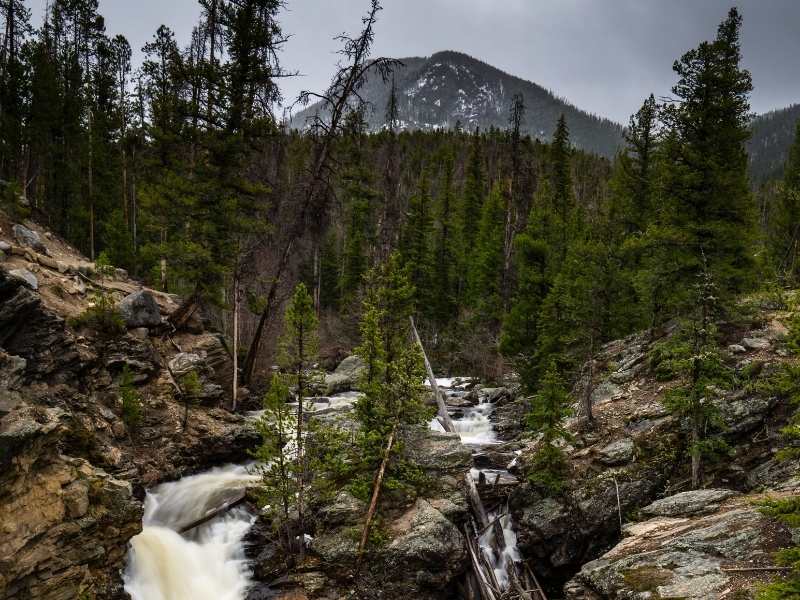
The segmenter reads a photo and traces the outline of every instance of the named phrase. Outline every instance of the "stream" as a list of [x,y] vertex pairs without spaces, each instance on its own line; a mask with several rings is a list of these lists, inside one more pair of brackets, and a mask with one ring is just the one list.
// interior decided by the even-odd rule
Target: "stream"
[[245,466],[226,466],[157,486],[148,492],[145,502],[142,532],[131,540],[127,566],[123,575],[124,587],[133,600],[239,600],[245,596],[250,583],[250,571],[245,558],[243,539],[257,518],[245,508],[237,507],[183,534],[179,533],[181,529],[203,517],[208,511],[216,509],[259,478],[249,473]]
[[[466,387],[470,380],[457,378],[437,378],[437,385],[444,394],[454,426],[463,444],[471,448],[475,457],[479,456],[488,448],[501,443],[491,418],[497,407],[480,394],[478,403],[473,406],[462,406],[462,398],[467,394]],[[499,506],[487,514],[490,523],[499,517],[503,540],[501,544],[496,543],[494,528],[488,528],[478,539],[478,544],[487,562],[494,572],[494,576],[502,591],[507,590],[510,584],[508,569],[511,564],[522,560],[519,550],[511,516],[507,512],[507,507]],[[499,482],[515,482],[516,478],[506,469],[490,468],[480,468],[476,466],[471,469],[470,475],[479,487]],[[441,432],[445,431],[438,418],[434,418],[429,425],[432,430]]]
[[[251,571],[245,556],[244,539],[257,517],[245,507],[238,507],[182,533],[183,529],[201,519],[210,512],[240,495],[242,490],[259,480],[243,465],[228,465],[160,485],[148,491],[145,501],[142,532],[131,540],[126,567],[123,574],[124,588],[133,600],[240,600],[246,597],[251,581]],[[463,443],[477,455],[500,442],[491,419],[496,405],[482,400],[477,405],[451,409],[454,423]],[[507,565],[520,560],[511,516],[505,515],[499,519],[504,539],[503,548],[498,551],[491,528],[478,539],[478,543],[500,586],[505,589],[509,586]],[[358,397],[357,393],[349,392],[332,397],[314,399],[312,411],[321,415],[349,409]],[[457,404],[466,393],[464,380],[440,378],[437,382],[451,404]],[[507,470],[475,467],[470,473],[477,483],[513,479]],[[502,506],[489,513],[490,521],[503,513]],[[443,431],[441,424],[435,418],[429,427],[434,430]],[[261,410],[247,416],[258,419]]]

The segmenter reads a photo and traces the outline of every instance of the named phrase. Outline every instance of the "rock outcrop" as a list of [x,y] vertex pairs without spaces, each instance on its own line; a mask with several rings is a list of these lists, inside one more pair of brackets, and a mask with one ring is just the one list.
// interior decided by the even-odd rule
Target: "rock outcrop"
[[361,375],[364,371],[365,367],[360,357],[354,355],[346,358],[338,365],[334,372],[325,376],[324,387],[324,394],[328,396],[358,389],[358,382]]
[[[596,357],[594,372],[600,374],[591,391],[595,421],[588,425],[577,403],[567,425],[572,437],[563,447],[571,465],[563,494],[548,494],[528,483],[518,484],[509,499],[521,550],[539,576],[553,585],[568,579],[567,596],[570,600],[685,598],[717,598],[746,580],[752,583],[769,577],[773,572],[727,572],[728,568],[770,564],[772,552],[789,541],[785,527],[762,514],[753,503],[765,489],[777,495],[796,494],[800,486],[797,461],[778,461],[776,454],[783,444],[780,431],[795,408],[772,382],[786,363],[796,363],[783,346],[788,315],[773,308],[762,308],[753,328],[727,326],[728,338],[722,340],[728,366],[736,372],[739,383],[729,390],[718,390],[711,399],[719,413],[721,435],[731,450],[722,460],[705,462],[705,490],[685,491],[690,481],[686,424],[667,410],[664,397],[679,381],[666,379],[651,359],[652,335],[636,335],[607,344]],[[538,440],[522,433],[523,452],[511,470],[523,480],[532,453],[537,450]],[[497,409],[501,415],[521,415],[524,398]],[[575,388],[575,397],[583,397],[585,380]],[[673,325],[662,331],[663,336],[673,335]]]
[[[774,565],[772,556],[778,549],[791,545],[792,533],[789,528],[762,514],[753,503],[764,496],[741,498],[725,502],[725,490],[701,490],[659,500],[658,511],[671,514],[624,526],[624,540],[602,556],[584,565],[578,575],[565,586],[566,600],[582,600],[608,598],[680,598],[690,600],[731,597],[751,598],[757,586],[770,576],[769,568]],[[699,511],[700,504],[708,497],[712,500],[705,510]]]
[[[129,539],[141,530],[143,488],[222,462],[244,460],[258,436],[246,419],[218,407],[223,389],[206,361],[211,354],[200,352],[197,367],[219,392],[212,406],[184,406],[166,366],[178,352],[172,343],[134,329],[109,339],[87,329],[75,330],[70,321],[88,308],[92,298],[75,287],[77,283],[118,300],[137,291],[138,285],[118,276],[97,279],[83,257],[61,242],[36,233],[42,248],[31,242],[21,251],[13,244],[32,239],[17,233],[17,239],[1,241],[12,249],[0,267],[0,600],[34,599],[121,598],[120,570],[123,565]],[[122,417],[119,383],[123,370],[130,371],[142,408],[142,422],[131,428]],[[147,317],[132,324],[155,325],[155,315],[167,314],[178,305],[172,297],[145,290]],[[218,347],[215,333],[177,335],[186,348]],[[38,289],[10,272],[24,269],[37,277]]]
[[152,294],[145,290],[140,290],[125,297],[120,303],[120,312],[124,320],[126,325],[129,329],[140,328],[151,328],[159,326],[161,322],[160,310]]

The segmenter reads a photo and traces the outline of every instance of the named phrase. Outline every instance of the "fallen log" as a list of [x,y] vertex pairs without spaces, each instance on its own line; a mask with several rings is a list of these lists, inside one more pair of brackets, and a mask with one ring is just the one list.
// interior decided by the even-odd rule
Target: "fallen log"
[[466,490],[475,515],[478,520],[478,524],[481,530],[487,529],[490,525],[488,517],[471,473],[468,472],[465,476],[466,486]]
[[474,539],[465,528],[465,534],[467,541],[467,546],[469,553],[474,575],[480,595],[483,600],[499,600],[500,592],[494,586],[487,575],[485,568],[479,557],[480,550],[476,548]]
[[422,353],[426,369],[430,383],[432,389],[438,406],[440,420],[446,432],[456,432],[455,427],[450,417],[442,394],[439,389],[431,366],[415,325],[413,315],[410,318],[411,327],[416,341]]
[[179,529],[178,532],[183,534],[210,521],[216,517],[225,513],[231,510],[245,501],[246,497],[246,491],[242,490],[234,499],[228,501],[219,507],[208,512],[202,517]]
[[382,461],[378,471],[374,485],[373,492],[359,546],[356,563],[356,573],[359,570],[368,539],[369,534],[372,522],[376,509],[386,468],[390,459],[393,446],[398,427],[398,423],[396,422],[389,436]]

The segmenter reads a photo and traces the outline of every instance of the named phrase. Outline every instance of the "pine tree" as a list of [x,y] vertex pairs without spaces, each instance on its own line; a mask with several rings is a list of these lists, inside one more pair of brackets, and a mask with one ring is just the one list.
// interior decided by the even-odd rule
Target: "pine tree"
[[691,483],[693,489],[700,489],[703,481],[703,459],[718,454],[728,449],[724,440],[720,435],[721,423],[719,410],[713,400],[719,389],[730,389],[734,379],[733,372],[725,365],[715,335],[714,321],[719,316],[718,293],[712,273],[708,267],[705,257],[701,256],[703,268],[696,286],[696,304],[692,315],[690,351],[675,358],[673,367],[683,378],[685,383],[669,390],[665,399],[665,406],[672,412],[688,422],[690,434],[689,452],[691,459]]
[[656,159],[658,144],[657,127],[658,107],[652,93],[636,114],[631,117],[628,128],[625,133],[626,147],[617,158],[611,184],[614,196],[613,219],[619,222],[622,235],[627,235],[645,232],[653,217],[653,199]]
[[563,113],[558,120],[551,147],[550,156],[552,171],[552,183],[554,211],[558,218],[559,222],[558,226],[560,235],[557,239],[556,257],[562,262],[566,255],[569,238],[569,230],[572,219],[575,202],[572,188],[571,169],[571,163],[572,149],[569,137],[569,130]]
[[[481,148],[482,142],[480,132],[476,132],[473,136],[471,149],[466,168],[466,174],[460,210],[460,221],[461,257],[462,273],[466,273],[471,269],[478,233],[476,226],[479,222],[486,192],[483,167],[483,161]],[[467,290],[468,284],[466,277],[462,277],[459,288],[461,290]]]
[[263,413],[256,423],[256,428],[261,438],[261,443],[253,453],[258,465],[257,470],[261,478],[261,484],[259,489],[260,503],[269,516],[274,529],[279,536],[286,552],[291,554],[297,550],[297,538],[292,529],[292,511],[298,508],[299,483],[301,474],[298,470],[298,462],[287,453],[287,448],[291,443],[296,431],[296,418],[289,403],[289,387],[279,374],[275,374],[262,401]]
[[503,292],[502,288],[504,257],[504,236],[506,217],[506,207],[501,186],[498,182],[493,188],[482,210],[474,254],[470,268],[470,297],[482,318],[486,320],[492,329],[497,329],[503,314]]
[[409,200],[408,212],[401,241],[401,252],[402,258],[408,270],[410,283],[415,288],[415,306],[427,314],[430,310],[431,287],[432,281],[432,254],[430,250],[433,223],[431,215],[432,201],[430,190],[430,174],[424,169],[420,176],[417,189]]
[[713,42],[704,42],[684,55],[673,67],[679,79],[672,91],[679,102],[664,106],[663,113],[669,133],[663,145],[661,228],[653,233],[663,252],[656,261],[672,264],[667,275],[668,300],[673,312],[691,306],[691,290],[703,266],[699,257],[705,256],[721,296],[725,298],[747,289],[753,281],[753,258],[754,208],[748,182],[745,143],[749,135],[749,94],[752,89],[751,75],[740,67],[740,30],[742,21],[737,9],[732,9]]
[[436,323],[441,327],[447,325],[456,316],[456,274],[455,270],[456,251],[453,228],[455,204],[454,176],[455,167],[452,154],[448,154],[443,160],[443,180],[440,184],[438,196],[438,212],[435,227],[433,248],[434,262],[432,273],[432,282],[431,313]]
[[800,280],[800,119],[796,125],[795,139],[785,165],[783,184],[780,189],[777,196],[777,205],[770,215],[768,234],[769,251],[772,263],[777,271],[780,278],[790,285],[795,284]]
[[305,491],[304,483],[307,473],[304,426],[305,417],[304,412],[306,400],[310,393],[314,378],[310,372],[318,351],[318,323],[314,308],[313,301],[304,283],[299,283],[287,307],[284,318],[284,332],[280,341],[282,366],[288,370],[291,384],[294,390],[297,400],[296,430],[295,439],[297,470],[297,506],[300,534],[304,534]]
[[534,359],[539,343],[539,322],[542,304],[547,295],[550,284],[548,280],[547,266],[551,249],[544,234],[547,228],[549,212],[547,205],[536,204],[531,210],[526,228],[515,240],[515,265],[517,272],[517,287],[510,310],[504,320],[499,349],[507,357],[514,361],[524,385],[531,390],[535,388]]
[[11,182],[20,182],[20,191],[25,192],[25,174],[23,168],[24,123],[28,106],[29,90],[28,66],[24,50],[25,39],[31,33],[30,20],[30,11],[21,0],[1,0],[0,5],[0,24],[3,28],[2,43],[0,50],[0,179]]
[[347,155],[350,163],[342,179],[348,218],[345,234],[342,256],[342,275],[340,285],[340,299],[345,306],[357,293],[362,285],[364,276],[370,265],[370,229],[373,207],[377,194],[373,188],[370,172],[366,167],[364,156],[365,137],[363,131],[365,125],[360,112],[354,110],[353,117],[355,122],[349,129]]
[[432,416],[425,405],[424,369],[421,355],[417,345],[411,342],[408,331],[409,318],[414,310],[414,291],[405,268],[395,253],[386,264],[376,268],[368,277],[368,290],[363,309],[363,318],[361,326],[362,340],[357,352],[366,365],[362,383],[363,396],[357,401],[355,413],[359,426],[357,439],[358,459],[357,493],[365,498],[371,497],[370,506],[361,538],[359,556],[363,555],[382,487],[394,487],[414,485],[407,477],[416,471],[401,457],[402,444],[398,438],[400,431],[405,428],[424,425]]
[[530,411],[527,416],[527,426],[531,430],[542,435],[532,460],[527,466],[527,478],[533,484],[539,486],[553,496],[562,491],[569,466],[566,456],[559,445],[571,438],[564,426],[564,421],[569,413],[569,397],[556,365],[552,361],[547,368],[541,383],[540,391],[532,398]]

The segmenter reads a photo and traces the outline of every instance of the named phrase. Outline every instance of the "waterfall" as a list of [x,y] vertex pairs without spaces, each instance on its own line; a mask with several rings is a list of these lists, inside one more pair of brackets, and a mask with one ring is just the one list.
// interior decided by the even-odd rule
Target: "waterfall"
[[[519,550],[511,516],[506,508],[505,513],[495,512],[488,515],[489,523],[498,518],[499,527],[489,527],[477,537],[477,544],[486,561],[493,572],[493,577],[501,591],[507,591],[511,585],[509,569],[522,560]],[[480,396],[479,404],[464,409],[460,418],[453,418],[453,423],[462,443],[473,448],[473,452],[480,450],[484,447],[500,443],[495,428],[490,418],[496,406]],[[472,468],[469,475],[477,484],[481,479],[481,474],[490,483],[503,479],[514,479],[507,469]],[[460,397],[464,392],[461,377],[451,379],[437,379],[437,384],[448,398]],[[444,429],[438,419],[434,418],[429,425],[432,430],[444,432]],[[500,533],[499,529],[502,533],[502,540],[497,539]]]
[[[510,584],[508,570],[509,564],[521,561],[521,556],[517,544],[517,537],[512,525],[512,520],[510,514],[504,514],[499,521],[503,536],[503,544],[500,548],[494,539],[495,535],[494,528],[490,528],[480,536],[479,545],[484,555],[494,572],[496,580],[500,586],[501,590],[507,590]],[[496,519],[497,515],[489,514],[490,521]]]
[[243,600],[250,583],[250,574],[244,555],[243,539],[255,520],[255,516],[243,508],[236,508],[182,535],[179,531],[229,500],[259,479],[243,466],[229,466],[161,485],[148,492],[146,499],[142,532],[132,539],[127,563],[123,577],[125,588],[133,600]]

